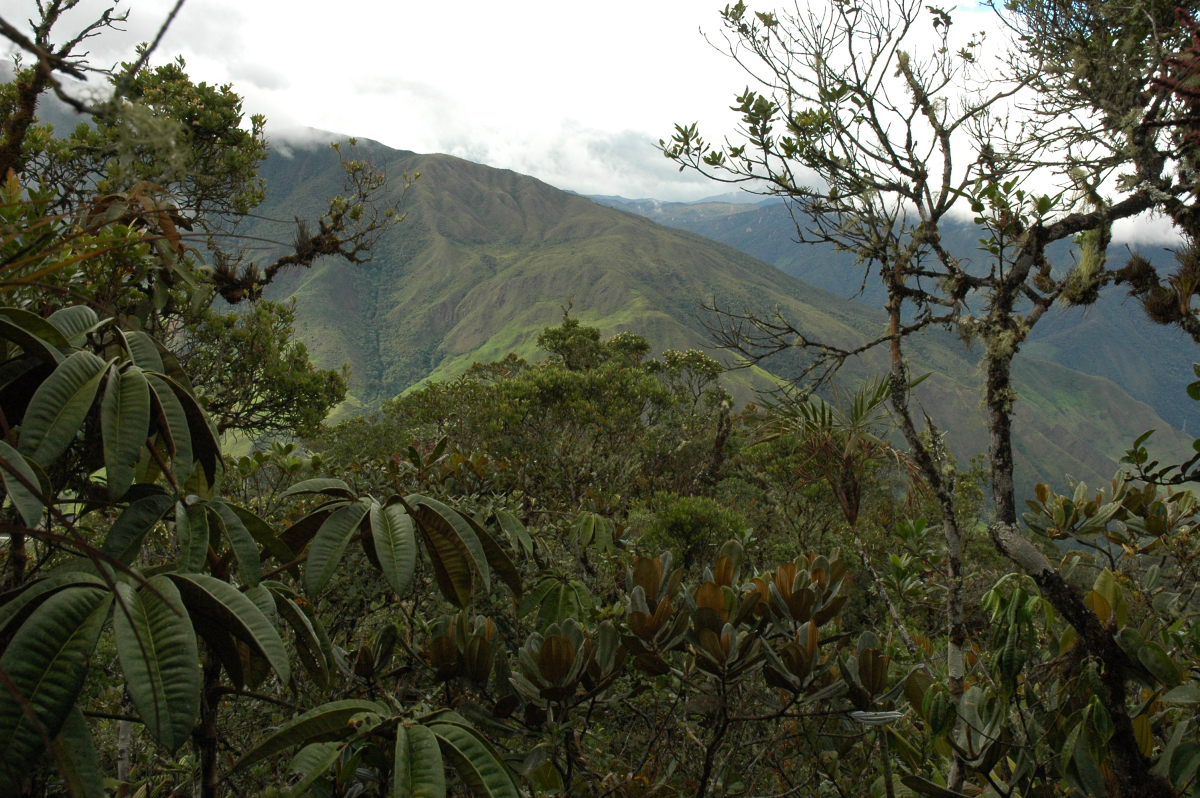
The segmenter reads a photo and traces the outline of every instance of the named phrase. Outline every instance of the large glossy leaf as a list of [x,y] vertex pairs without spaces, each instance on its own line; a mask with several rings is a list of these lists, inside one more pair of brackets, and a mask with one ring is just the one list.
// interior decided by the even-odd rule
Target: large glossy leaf
[[172,497],[160,494],[148,496],[137,501],[127,507],[110,529],[101,550],[103,554],[127,565],[131,564],[137,556],[146,535],[176,503]]
[[0,469],[6,494],[27,526],[34,527],[40,522],[43,509],[42,499],[25,482],[40,490],[38,477],[23,456],[5,442],[0,439]]
[[114,366],[110,370],[101,406],[101,417],[105,466],[110,496],[115,500],[124,495],[134,480],[137,465],[149,432],[151,413],[149,384],[142,372],[135,367],[120,370]]
[[157,377],[171,389],[187,420],[192,449],[192,457],[204,470],[209,485],[216,484],[223,469],[220,441],[217,433],[210,419],[204,412],[193,393],[185,385],[160,373]]
[[291,598],[273,592],[277,613],[294,631],[297,653],[303,667],[318,687],[324,688],[328,686],[331,669],[333,665],[326,656],[319,635],[310,619]]
[[403,595],[408,589],[415,569],[417,549],[416,534],[413,521],[401,504],[382,506],[373,502],[370,512],[372,536],[380,566],[389,583],[397,593]]
[[287,798],[299,798],[308,794],[309,787],[336,763],[341,754],[341,747],[337,745],[320,744],[311,747],[311,753],[304,751],[307,755],[301,764],[299,755],[294,762],[294,766],[306,768],[303,778],[293,786]]
[[219,645],[223,641],[216,633],[220,630],[242,642],[269,663],[278,676],[281,683],[288,683],[291,675],[286,651],[276,629],[251,600],[233,586],[207,575],[174,573],[165,575],[175,583],[198,632],[208,640],[210,632]]
[[510,771],[493,747],[476,731],[468,726],[452,723],[431,723],[428,728],[435,734],[444,757],[451,761],[459,775],[477,798],[521,798],[520,791]]
[[369,507],[365,502],[357,501],[339,509],[327,518],[310,545],[305,572],[306,588],[309,594],[314,596],[323,590],[333,575],[353,534],[369,511]]
[[10,777],[23,774],[38,760],[48,741],[59,734],[83,686],[89,658],[97,643],[113,595],[108,590],[91,587],[71,587],[52,596],[39,607],[20,628],[0,658],[0,668],[11,682],[11,689],[0,690],[0,768]]
[[291,551],[299,553],[309,544],[327,518],[337,509],[347,505],[345,501],[337,500],[322,505],[294,523],[280,533],[279,538]]
[[426,507],[417,507],[415,514],[434,572],[435,579],[444,598],[459,608],[470,606],[474,585],[474,572],[469,555],[456,536],[448,536],[440,531],[442,523],[438,515]]
[[87,415],[107,367],[107,363],[89,352],[79,351],[67,358],[38,388],[31,399],[21,426],[20,452],[46,468],[68,448]]
[[242,507],[232,504],[225,505],[238,517],[258,545],[282,563],[287,563],[294,559],[296,555],[275,533],[269,524],[254,513]]
[[462,516],[472,528],[484,552],[489,565],[510,588],[519,601],[523,591],[520,573],[507,554],[496,542],[492,536],[478,523],[468,516]]
[[99,762],[92,735],[82,711],[77,706],[72,709],[53,743],[53,754],[70,794],[75,798],[106,798]]
[[36,608],[56,593],[73,586],[92,586],[106,590],[107,584],[97,576],[85,572],[56,570],[45,577],[26,584],[22,589],[13,591],[2,596],[4,600],[0,607],[0,637],[6,637],[14,633],[28,618]]
[[206,562],[209,545],[209,526],[208,515],[205,504],[186,505],[182,502],[176,502],[175,509],[176,535],[180,553],[177,568],[183,572],[200,572]]
[[152,337],[140,331],[121,331],[122,337],[126,344],[126,348],[133,363],[142,370],[160,373],[164,372],[164,364]]
[[511,538],[515,547],[524,552],[525,556],[532,556],[534,549],[533,541],[527,529],[516,516],[506,510],[496,510],[496,517],[501,527]]
[[375,702],[354,699],[333,702],[319,706],[284,724],[276,731],[252,747],[235,764],[231,772],[236,772],[254,763],[294,746],[304,744],[318,738],[322,740],[335,739],[340,733],[349,734],[356,729],[348,724],[355,715],[367,712],[381,714],[386,713],[386,708]]
[[85,305],[77,305],[58,310],[45,320],[59,330],[67,340],[70,346],[81,348],[86,341],[86,335],[100,324],[100,319],[94,310]]
[[158,420],[160,430],[168,444],[172,457],[171,468],[176,484],[182,486],[191,475],[194,466],[191,430],[189,426],[186,412],[171,387],[163,378],[147,372],[146,376],[149,382],[161,414]]
[[428,727],[415,725],[407,729],[399,724],[396,735],[392,798],[446,798],[446,784],[442,757],[436,736]]
[[315,493],[355,500],[357,496],[343,480],[328,478],[315,478],[300,482],[288,489],[283,495],[285,497],[307,493]]
[[410,506],[421,506],[432,513],[431,520],[440,518],[440,523],[436,522],[432,524],[441,534],[457,540],[469,555],[471,563],[482,580],[485,593],[489,593],[491,589],[490,576],[490,569],[484,548],[469,522],[460,514],[452,508],[439,501],[420,495],[413,495],[406,500]]
[[214,510],[233,549],[239,565],[238,573],[240,580],[253,586],[258,584],[260,577],[260,554],[257,544],[237,513],[229,505],[222,501],[214,501],[209,506]]
[[0,337],[20,346],[24,353],[49,363],[60,364],[66,357],[54,345],[18,324],[5,317],[0,316]]
[[118,600],[114,613],[114,633],[119,657],[130,695],[148,731],[168,750],[173,751],[188,741],[199,711],[202,683],[198,660],[198,645],[192,623],[175,584],[164,576],[155,576],[137,591],[125,583],[117,583]]

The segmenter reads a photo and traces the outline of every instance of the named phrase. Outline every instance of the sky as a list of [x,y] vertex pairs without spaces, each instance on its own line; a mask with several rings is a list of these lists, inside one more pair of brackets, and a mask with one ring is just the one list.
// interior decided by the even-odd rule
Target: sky
[[[277,141],[311,140],[311,129],[374,139],[396,149],[444,153],[531,175],[558,187],[582,193],[686,201],[728,192],[732,188],[677,169],[653,145],[672,133],[674,124],[697,121],[710,140],[735,132],[736,114],[728,108],[748,81],[745,71],[717,48],[723,41],[719,10],[726,0],[612,0],[602,3],[525,0],[515,3],[469,0],[418,3],[407,0],[187,0],[155,53],[155,63],[182,55],[193,80],[231,84],[245,99],[246,112],[266,115],[268,133]],[[107,32],[90,42],[90,62],[99,67],[130,59],[136,44],[153,38],[175,0],[121,0],[116,7],[129,13],[124,32]],[[1116,240],[1152,242],[1171,236],[1166,222],[1142,219],[1119,225]],[[955,30],[964,34],[996,25],[990,11],[979,10],[968,0],[958,5]],[[112,4],[103,0],[81,0],[58,26],[65,33],[75,30]],[[34,15],[33,0],[0,0],[0,16],[16,25]],[[770,8],[791,0],[764,0],[751,8]]]
[[[156,53],[157,62],[182,54],[193,79],[234,85],[249,112],[267,115],[269,132],[288,139],[304,127],[369,138],[395,148],[449,154],[535,176],[556,186],[582,192],[687,201],[730,189],[678,171],[652,145],[672,132],[674,123],[699,121],[727,129],[735,117],[727,108],[746,81],[738,67],[711,47],[700,32],[720,33],[719,0],[611,0],[601,3],[524,0],[518,3],[471,0],[417,3],[406,0],[242,0],[187,0]],[[173,3],[165,0],[135,0],[118,4],[130,14],[125,33],[107,33],[92,41],[91,62],[107,66],[129,57],[136,43],[151,39]],[[0,0],[0,15],[14,24],[32,16],[33,4],[24,0]],[[85,0],[60,24],[63,31],[105,8],[103,0]]]

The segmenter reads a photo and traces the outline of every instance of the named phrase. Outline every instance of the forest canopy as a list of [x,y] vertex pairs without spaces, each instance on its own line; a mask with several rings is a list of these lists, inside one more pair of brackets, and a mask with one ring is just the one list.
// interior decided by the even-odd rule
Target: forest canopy
[[[0,19],[0,32],[22,52],[12,80],[0,87],[0,558],[0,794],[19,796],[617,796],[1186,796],[1200,791],[1197,498],[1190,488],[1199,462],[1160,463],[1148,431],[1128,429],[1129,452],[1109,484],[1018,485],[1013,478],[1014,362],[1033,326],[1055,304],[1088,305],[1111,286],[1140,302],[1148,324],[1171,325],[1197,340],[1196,69],[1200,67],[1200,20],[1177,3],[1021,0],[994,11],[1007,36],[997,72],[978,74],[981,43],[920,58],[909,44],[923,25],[947,42],[955,13],[902,0],[816,2],[794,14],[728,6],[720,14],[732,56],[761,81],[736,99],[745,141],[711,145],[689,124],[660,146],[682,168],[761,186],[791,203],[799,236],[838,245],[884,282],[889,327],[857,350],[805,338],[786,317],[712,304],[713,336],[727,361],[625,331],[607,336],[566,309],[538,334],[536,359],[511,355],[414,388],[359,417],[328,421],[347,394],[347,370],[319,368],[297,336],[295,304],[269,298],[276,278],[329,257],[364,269],[415,175],[384,175],[349,140],[336,145],[345,182],[316,218],[287,224],[283,252],[265,260],[238,232],[272,189],[258,174],[269,150],[263,117],[246,116],[235,88],[193,82],[182,59],[159,64],[150,43],[108,73],[87,64],[82,44],[123,21],[111,9],[80,31],[61,31],[75,0],[44,0],[28,34]],[[905,347],[912,336],[936,327],[980,343],[990,450],[966,461],[949,454],[939,422],[914,405]],[[1182,235],[1176,271],[1162,275],[1142,259],[1107,262],[1113,222],[1151,211],[1169,216]],[[722,384],[726,364],[759,364],[788,349],[808,358],[794,382],[740,407]],[[964,264],[943,247],[938,226],[965,207],[983,230],[984,266]],[[890,371],[858,386],[833,381],[839,366],[873,346],[886,350]],[[83,115],[74,131],[55,130],[36,116],[53,95]],[[63,87],[87,73],[108,81],[107,100],[84,105]],[[1070,239],[1081,255],[1069,271],[1052,269],[1045,248]],[[1036,123],[999,124],[995,110],[1012,97]]]

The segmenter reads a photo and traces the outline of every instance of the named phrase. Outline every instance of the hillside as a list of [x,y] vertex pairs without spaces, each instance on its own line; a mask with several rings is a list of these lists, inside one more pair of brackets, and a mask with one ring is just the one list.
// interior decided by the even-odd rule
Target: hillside
[[[1025,354],[1114,381],[1130,395],[1152,406],[1162,417],[1177,428],[1200,430],[1200,405],[1186,397],[1185,386],[1195,379],[1191,364],[1200,359],[1194,343],[1180,332],[1148,324],[1136,302],[1129,301],[1119,288],[1109,287],[1096,305],[1086,309],[1055,307],[1033,332]],[[834,251],[829,245],[797,245],[795,225],[785,205],[778,199],[749,204],[727,196],[693,203],[668,203],[650,199],[630,200],[618,197],[591,197],[598,202],[644,216],[666,226],[691,231],[741,250],[807,283],[878,309],[884,304],[884,290],[875,276],[865,281],[862,268],[854,268],[852,256]],[[945,230],[951,250],[959,257],[973,256],[979,234],[974,228],[965,225]],[[1132,247],[1163,269],[1174,263],[1171,254],[1161,247]],[[1051,249],[1051,256],[1065,267],[1072,263],[1069,245],[1061,244]],[[1114,246],[1109,257],[1119,264],[1129,257],[1125,245]]]
[[[323,366],[351,365],[354,405],[372,406],[424,379],[452,378],[476,362],[498,358],[510,351],[536,359],[536,332],[560,319],[563,306],[572,301],[574,315],[608,334],[627,329],[645,335],[656,348],[709,347],[698,305],[715,297],[727,307],[778,308],[811,336],[848,346],[879,333],[883,314],[790,277],[751,256],[696,234],[666,227],[559,190],[533,178],[440,155],[421,155],[365,144],[391,174],[419,172],[423,175],[403,201],[407,219],[378,244],[373,262],[360,268],[332,262],[284,275],[272,289],[275,297],[295,296],[299,309],[299,334]],[[1170,427],[1154,411],[1107,380],[1027,357],[1016,370],[1023,398],[1018,415],[1019,468],[1023,477],[1060,481],[1063,473],[1094,483],[1108,479],[1127,439],[1145,429]],[[958,456],[970,456],[986,449],[974,358],[946,333],[930,333],[913,342],[909,352],[915,372],[935,372],[918,390],[921,401],[949,436]],[[338,188],[337,156],[323,148],[274,154],[264,168],[270,199],[260,214],[277,219],[316,215],[320,198]],[[738,371],[730,387],[743,399],[773,383],[765,372]],[[881,352],[849,365],[846,379],[855,380],[885,369]],[[270,231],[264,221],[254,235],[290,237],[287,225]]]

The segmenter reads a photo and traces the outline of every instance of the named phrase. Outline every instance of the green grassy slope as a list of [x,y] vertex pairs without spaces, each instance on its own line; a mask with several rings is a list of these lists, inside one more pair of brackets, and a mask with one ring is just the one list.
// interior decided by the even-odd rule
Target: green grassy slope
[[[537,359],[534,339],[542,327],[556,323],[569,300],[577,317],[609,334],[628,329],[646,336],[656,348],[710,348],[698,305],[715,297],[727,307],[778,308],[812,337],[848,347],[884,329],[882,313],[793,279],[755,258],[706,238],[590,202],[529,177],[440,155],[418,155],[366,144],[391,174],[422,172],[403,203],[408,219],[381,241],[370,264],[358,268],[330,261],[284,275],[272,289],[275,296],[295,296],[299,303],[299,334],[323,366],[351,365],[354,404],[371,406],[427,378],[451,378],[477,362],[503,357],[508,351]],[[1127,439],[1150,427],[1169,428],[1154,412],[1109,381],[1028,359],[1019,371],[1022,408],[1019,414],[1018,465],[1022,477],[1059,480],[1064,473],[1092,482],[1108,478]],[[945,333],[931,333],[911,342],[913,371],[936,373],[919,388],[919,397],[962,457],[986,450],[974,356]],[[261,214],[280,219],[316,215],[320,198],[338,190],[337,162],[333,153],[320,149],[273,156],[265,167],[270,199]],[[731,388],[744,400],[771,383],[765,375],[740,370],[731,375]],[[857,380],[885,369],[882,351],[847,366],[846,379]],[[252,232],[263,237],[289,235],[285,225],[271,233],[265,221]],[[786,362],[771,367],[786,375]]]

